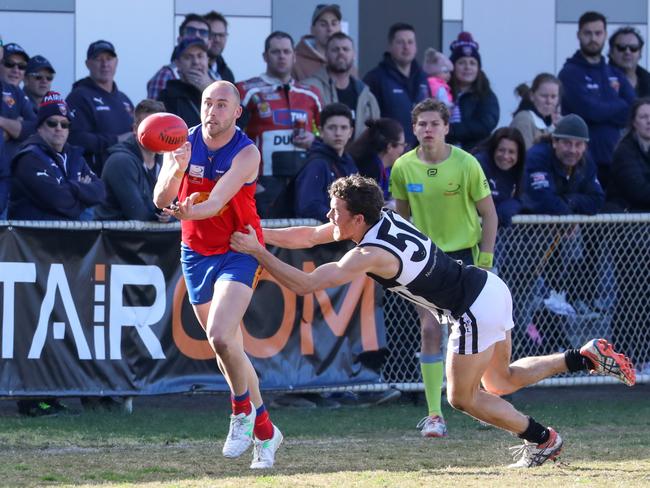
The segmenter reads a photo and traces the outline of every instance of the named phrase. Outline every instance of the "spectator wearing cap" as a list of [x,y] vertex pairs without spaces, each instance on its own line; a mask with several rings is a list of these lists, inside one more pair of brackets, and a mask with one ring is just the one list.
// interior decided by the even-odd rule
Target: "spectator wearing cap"
[[630,26],[626,26],[618,29],[609,39],[609,64],[623,72],[630,84],[634,89],[637,97],[646,97],[650,96],[650,73],[639,65],[643,50],[644,44],[644,40],[640,33],[636,28]]
[[30,58],[24,49],[19,45],[15,43],[9,43],[4,46],[4,57],[2,62],[0,65],[0,77],[5,83],[20,87],[20,85],[24,80],[27,64]]
[[209,67],[210,73],[214,80],[220,79],[235,83],[234,75],[228,66],[222,54],[226,46],[228,35],[228,23],[225,17],[220,13],[213,10],[204,15],[204,19],[209,23],[210,30],[208,47]]
[[[596,214],[604,208],[605,194],[598,179],[596,165],[587,151],[590,134],[587,124],[579,115],[569,114],[560,119],[550,137],[532,146],[526,154],[523,203],[525,209],[532,213],[552,215]],[[600,278],[598,258],[604,251],[596,241],[594,232],[580,232],[580,228],[575,228],[554,244],[548,243],[533,251],[533,260],[547,260],[544,279],[550,292],[549,297],[544,302],[549,310],[556,313],[573,314],[577,311],[582,314],[592,314],[593,302],[597,295]],[[555,347],[566,347],[567,341],[563,329],[553,330],[553,325],[538,317],[535,325],[543,330],[548,338],[556,337],[560,339]],[[575,276],[581,276],[580,284],[575,283]],[[550,253],[545,257],[541,256],[545,252]],[[557,319],[553,322],[557,328]],[[581,236],[579,240],[572,237]]]
[[608,185],[614,149],[620,138],[621,130],[625,127],[630,107],[635,98],[634,90],[625,76],[617,69],[606,63],[602,51],[607,38],[607,20],[601,13],[591,11],[583,14],[579,20],[578,38],[580,47],[572,57],[568,58],[558,76],[562,83],[561,106],[563,114],[576,114],[581,116],[587,124],[590,132],[589,151],[591,157],[597,164],[599,179],[605,190]]
[[39,55],[32,56],[27,64],[26,73],[24,83],[24,91],[32,103],[35,115],[36,114],[45,94],[51,90],[52,82],[56,72],[49,61],[44,57]]
[[207,45],[201,38],[183,38],[175,49],[175,61],[180,78],[169,80],[166,87],[159,95],[159,100],[163,102],[168,111],[177,115],[183,119],[189,127],[201,124],[200,113],[202,91],[213,81],[208,74],[208,64]]
[[2,95],[0,102],[0,219],[6,218],[10,180],[10,161],[16,151],[18,145],[36,131],[35,123],[36,117],[30,101],[21,88],[16,84],[6,81],[5,75],[10,75],[16,71],[20,71],[17,64],[26,64],[27,56],[20,46],[17,53],[16,44],[7,44],[4,53],[8,56],[9,64],[18,63],[14,66],[9,67],[0,62],[0,91]]
[[399,121],[403,128],[407,144],[413,147],[418,143],[414,135],[411,117],[411,110],[417,103],[429,97],[430,93],[426,74],[416,60],[417,49],[416,34],[413,26],[405,23],[396,23],[390,27],[388,35],[388,51],[384,53],[383,59],[377,67],[367,73],[363,79],[377,99],[381,112],[382,117],[388,117]]
[[135,108],[135,118],[132,135],[128,139],[113,146],[109,150],[110,154],[105,163],[101,177],[106,186],[107,198],[95,208],[95,220],[132,220],[166,222],[170,222],[170,216],[163,213],[159,213],[153,203],[153,190],[162,164],[162,155],[153,153],[141,145],[136,137],[139,124],[149,115],[166,111],[163,102],[146,99],[139,102]]
[[69,141],[84,148],[86,161],[94,171],[100,173],[108,153],[107,151],[110,146],[129,137],[132,131],[133,117],[133,105],[128,96],[119,90],[114,80],[118,62],[117,54],[112,43],[104,40],[99,40],[90,44],[87,53],[86,65],[89,71],[89,76],[74,83],[73,89],[66,99],[73,116]]
[[[206,44],[210,42],[210,24],[203,16],[193,13],[186,15],[179,28],[179,33],[177,39],[177,45],[185,38],[193,38],[197,37],[203,40]],[[175,48],[171,56],[171,62],[165,66],[161,67],[147,83],[147,98],[152,99],[158,99],[160,93],[166,86],[168,81],[174,79],[179,79],[180,77],[177,66],[175,62],[177,55]],[[213,79],[220,79],[215,77]]]
[[304,83],[317,88],[321,95],[323,105],[340,102],[346,105],[352,112],[354,120],[354,138],[358,137],[365,129],[367,120],[380,118],[380,110],[376,99],[366,84],[352,75],[355,62],[355,50],[352,38],[343,32],[336,32],[330,36],[327,42],[326,55],[327,65],[316,71],[312,77],[305,79]]
[[37,123],[37,133],[29,137],[21,146],[11,162],[12,186],[8,213],[9,219],[26,220],[80,220],[85,210],[102,201],[105,196],[105,186],[91,170],[84,160],[83,149],[67,143],[70,130],[71,116],[70,111],[61,96],[55,92],[47,92],[38,110]]
[[489,81],[482,68],[481,57],[479,51],[479,45],[469,32],[461,32],[456,40],[450,44],[451,53],[450,60],[454,66],[450,84],[455,103],[450,115],[450,128],[447,138],[447,142],[458,146],[468,151],[473,150],[478,143],[487,138],[498,123],[499,117],[499,105],[497,97],[491,89]]
[[341,31],[341,24],[342,14],[339,6],[335,4],[321,4],[316,6],[312,16],[310,34],[303,36],[296,45],[295,50],[295,61],[292,72],[292,77],[299,81],[312,76],[320,69],[325,66],[327,62],[325,53],[328,39],[333,34]]
[[569,114],[560,119],[549,139],[533,145],[526,155],[524,200],[526,208],[533,213],[554,215],[585,214],[591,215],[600,211],[604,204],[605,194],[598,180],[596,166],[587,152],[587,145],[590,139],[587,125],[581,117],[575,114]]

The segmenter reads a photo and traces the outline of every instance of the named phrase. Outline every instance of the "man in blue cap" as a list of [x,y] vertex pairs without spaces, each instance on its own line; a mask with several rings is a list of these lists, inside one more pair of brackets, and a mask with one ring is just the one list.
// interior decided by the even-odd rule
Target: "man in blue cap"
[[32,103],[35,115],[39,107],[43,100],[45,94],[51,90],[53,80],[56,72],[49,61],[44,57],[40,55],[36,55],[31,57],[27,64],[24,82],[24,89],[25,93]]
[[87,51],[86,65],[89,71],[89,76],[74,83],[72,92],[68,95],[67,100],[73,119],[70,135],[70,142],[85,149],[84,157],[94,172],[100,174],[110,146],[129,137],[132,131],[134,106],[128,96],[119,90],[114,80],[118,62],[117,55],[113,44],[105,40],[99,40],[90,44]]

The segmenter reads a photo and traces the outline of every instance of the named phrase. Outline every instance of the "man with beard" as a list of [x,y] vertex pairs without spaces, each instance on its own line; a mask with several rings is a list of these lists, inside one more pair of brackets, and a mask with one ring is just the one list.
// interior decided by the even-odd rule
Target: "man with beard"
[[209,68],[212,75],[215,79],[222,79],[234,83],[234,75],[222,55],[227,43],[228,33],[228,23],[225,17],[221,14],[213,10],[204,15],[204,19],[209,23],[210,29],[208,49],[209,63]]
[[[254,442],[252,469],[272,468],[275,454],[282,441],[282,434],[272,423],[261,396],[258,377],[244,349],[240,325],[251,298],[261,270],[256,258],[231,251],[229,237],[236,231],[255,227],[261,240],[262,233],[254,197],[261,154],[253,143],[234,123],[242,114],[238,89],[231,83],[217,80],[202,92],[201,124],[190,129],[187,142],[177,150],[165,154],[162,168],[154,190],[154,203],[166,213],[182,221],[181,263],[189,298],[196,316],[206,333],[209,343],[216,355],[217,362],[231,390],[232,410],[229,432],[222,451],[225,458],[240,457]],[[177,197],[179,204],[172,204]]]
[[602,51],[607,37],[607,19],[600,13],[591,11],[585,13],[580,17],[577,35],[581,48],[570,58],[566,62],[559,74],[563,87],[561,105],[563,115],[574,113],[582,117],[588,125],[590,135],[589,150],[591,156],[598,166],[598,177],[603,187],[607,187],[614,149],[620,137],[620,131],[626,124],[630,106],[635,97],[634,91],[624,74],[607,63]]
[[320,69],[311,77],[303,81],[319,89],[324,106],[334,103],[343,103],[351,110],[354,120],[354,138],[358,137],[364,130],[366,120],[380,118],[380,112],[378,102],[366,84],[352,75],[355,61],[355,52],[352,38],[343,32],[336,32],[328,39],[325,52],[327,64]]

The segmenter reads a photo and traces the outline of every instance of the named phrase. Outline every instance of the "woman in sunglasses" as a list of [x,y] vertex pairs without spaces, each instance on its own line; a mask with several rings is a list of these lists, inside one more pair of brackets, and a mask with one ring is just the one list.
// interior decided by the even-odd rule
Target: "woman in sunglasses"
[[21,146],[11,162],[12,184],[9,203],[8,218],[18,220],[90,220],[93,214],[86,210],[104,200],[105,194],[104,184],[90,169],[83,158],[83,149],[67,144],[70,126],[70,114],[66,103],[58,92],[48,92],[40,105],[37,116],[37,133],[29,137]]
[[609,39],[609,63],[623,72],[630,83],[635,90],[637,97],[645,97],[650,96],[650,73],[639,65],[644,45],[644,41],[638,30],[631,26],[627,26],[618,29]]

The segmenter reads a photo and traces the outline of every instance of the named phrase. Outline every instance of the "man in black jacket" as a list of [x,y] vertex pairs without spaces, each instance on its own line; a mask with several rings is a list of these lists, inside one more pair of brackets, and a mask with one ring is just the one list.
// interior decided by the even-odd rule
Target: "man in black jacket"
[[627,26],[618,29],[609,39],[609,64],[617,68],[624,73],[626,77],[634,89],[637,97],[645,97],[650,96],[650,73],[639,65],[644,46],[644,40],[638,30],[631,26]]
[[208,72],[208,46],[202,39],[194,37],[182,39],[175,49],[174,58],[181,79],[168,80],[166,87],[160,94],[158,99],[164,103],[168,111],[177,115],[183,119],[190,128],[201,123],[200,115],[201,97],[203,90],[213,81]]
[[136,137],[139,124],[148,116],[152,114],[166,111],[163,102],[146,99],[138,104],[135,109],[135,121],[133,127],[133,133],[128,139],[109,148],[109,156],[105,163],[101,177],[106,186],[106,199],[95,209],[95,216],[97,220],[130,220],[170,222],[170,216],[158,212],[153,202],[153,190],[161,165],[162,160],[161,155],[149,151],[140,144]]
[[116,143],[125,139],[130,135],[133,122],[133,105],[128,96],[119,90],[114,80],[118,62],[116,51],[112,43],[104,40],[99,40],[90,44],[87,53],[86,65],[89,71],[89,76],[74,83],[73,89],[66,99],[73,117],[70,135],[70,143],[84,147],[86,160],[92,169],[99,174],[106,158],[108,148]]

